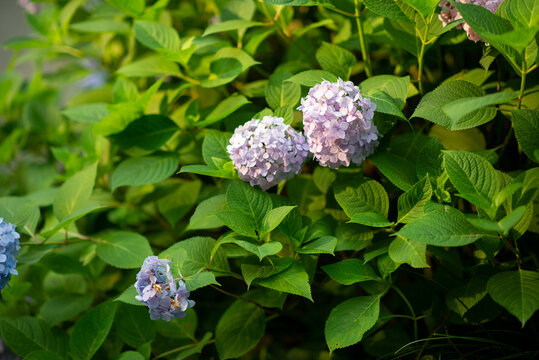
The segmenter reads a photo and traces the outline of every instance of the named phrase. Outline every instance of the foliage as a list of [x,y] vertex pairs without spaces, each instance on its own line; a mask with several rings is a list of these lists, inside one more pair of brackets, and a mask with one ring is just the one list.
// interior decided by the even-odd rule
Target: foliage
[[[463,18],[443,27],[437,0],[90,0],[53,0],[26,4],[33,35],[8,40],[3,46],[14,53],[9,67],[0,75],[0,216],[21,234],[17,271],[1,294],[0,335],[11,351],[26,359],[275,358],[422,358],[500,358],[537,356],[538,267],[539,109],[537,70],[539,11],[535,0],[505,0],[494,13],[477,5],[453,2]],[[376,107],[373,120],[381,143],[363,163],[330,170],[311,157],[304,163],[300,174],[264,191],[240,180],[226,148],[235,129],[253,118],[280,117],[298,131],[303,131],[303,114],[298,108],[310,89],[325,80],[351,80]],[[182,279],[196,304],[182,319],[152,321],[146,307],[136,300],[135,277],[145,258],[154,255],[169,260],[173,277]],[[464,23],[489,44],[469,41],[458,25]],[[31,67],[31,76],[23,77],[22,66]]]

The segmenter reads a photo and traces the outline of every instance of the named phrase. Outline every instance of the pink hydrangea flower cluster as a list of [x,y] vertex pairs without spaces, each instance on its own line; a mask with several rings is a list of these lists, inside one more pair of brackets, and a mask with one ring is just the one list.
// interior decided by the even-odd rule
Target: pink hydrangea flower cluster
[[[442,21],[444,26],[452,22],[462,18],[462,17],[456,8],[452,3],[447,0],[441,0],[438,6],[442,8],[439,18]],[[483,7],[494,13],[503,1],[504,0],[457,0],[462,3],[466,3],[478,5]],[[465,22],[456,26],[457,29],[461,29],[465,30],[469,39],[475,42],[480,41],[484,41],[476,32],[472,30],[470,26]]]
[[305,135],[310,146],[310,150],[321,165],[336,169],[342,166],[349,166],[351,162],[359,165],[371,154],[379,143],[378,139],[380,135],[372,120],[376,106],[370,99],[362,97],[359,88],[349,81],[344,81],[339,78],[337,82],[333,83],[325,80],[311,88],[307,96],[301,99],[301,106],[297,109],[302,110]]
[[282,181],[298,174],[309,153],[309,147],[304,136],[285,123],[283,118],[266,116],[262,120],[253,119],[241,126],[237,127],[230,140],[227,150],[240,178],[253,186],[258,185],[262,190],[266,190]]

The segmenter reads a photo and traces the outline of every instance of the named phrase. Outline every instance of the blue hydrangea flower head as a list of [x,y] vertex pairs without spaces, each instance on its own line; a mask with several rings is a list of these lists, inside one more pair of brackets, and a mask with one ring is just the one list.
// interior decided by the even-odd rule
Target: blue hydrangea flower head
[[302,165],[309,154],[309,146],[304,136],[285,123],[283,118],[270,116],[266,116],[261,119],[253,119],[236,128],[230,140],[227,150],[240,178],[253,186],[258,185],[263,191],[279,183],[298,174],[301,170]]
[[17,263],[15,257],[20,249],[20,244],[19,240],[20,236],[15,230],[15,226],[13,224],[5,222],[0,217],[0,291],[7,285],[11,278],[11,275],[17,275],[16,265]]
[[325,80],[311,88],[307,96],[301,99],[301,105],[298,109],[303,112],[304,133],[309,144],[310,150],[321,165],[336,169],[342,166],[349,166],[351,162],[359,165],[370,155],[374,152],[379,143],[378,139],[380,135],[372,120],[377,105],[361,95],[360,89],[351,82],[339,79],[334,83]]
[[160,259],[156,256],[149,256],[145,260],[136,278],[135,287],[138,293],[136,299],[148,307],[151,319],[153,320],[162,319],[166,321],[170,321],[175,318],[183,318],[187,309],[195,305],[194,301],[188,299],[189,293],[186,288],[185,283],[181,280],[176,281],[172,276],[170,260],[164,259]]

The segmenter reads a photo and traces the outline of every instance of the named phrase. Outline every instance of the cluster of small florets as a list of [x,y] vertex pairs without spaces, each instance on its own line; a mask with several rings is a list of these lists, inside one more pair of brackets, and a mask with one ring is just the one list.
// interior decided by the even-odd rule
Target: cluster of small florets
[[178,284],[171,274],[170,261],[165,259],[160,259],[156,256],[149,256],[145,260],[137,276],[137,280],[134,286],[138,292],[137,299],[149,308],[150,316],[152,320],[162,319],[166,321],[170,321],[175,318],[183,318],[187,309],[194,306],[195,302],[188,299],[189,294],[183,281],[179,279]]
[[303,121],[305,135],[310,146],[310,150],[321,165],[336,169],[342,166],[349,166],[351,162],[359,165],[370,155],[374,152],[375,147],[379,144],[378,139],[380,135],[372,120],[376,106],[370,99],[362,97],[359,88],[351,82],[338,79],[338,82],[333,83],[325,81],[312,87],[306,97],[301,99],[301,105],[298,109],[303,111]]
[[[439,18],[442,21],[444,26],[454,21],[461,19],[462,17],[454,5],[450,1],[446,0],[441,0],[438,6],[442,8]],[[478,5],[483,7],[494,13],[503,1],[504,0],[457,0],[462,3],[466,3]],[[475,42],[480,41],[484,41],[476,32],[472,30],[470,26],[465,22],[456,26],[457,29],[461,29],[465,30],[469,39]]]
[[253,186],[257,185],[266,190],[284,180],[292,177],[300,172],[302,165],[309,153],[309,147],[304,136],[285,123],[283,118],[266,116],[261,119],[253,119],[236,129],[230,140],[230,144],[227,149],[235,168],[238,172],[240,178]]
[[12,224],[4,222],[2,218],[0,218],[0,290],[2,290],[8,283],[11,278],[11,275],[17,275],[15,255],[16,256],[20,248],[19,240],[20,236],[15,230],[15,226]]

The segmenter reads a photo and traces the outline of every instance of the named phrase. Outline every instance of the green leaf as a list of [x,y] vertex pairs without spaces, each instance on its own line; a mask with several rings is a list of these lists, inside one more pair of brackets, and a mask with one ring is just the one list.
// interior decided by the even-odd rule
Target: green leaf
[[332,184],[336,181],[337,175],[335,171],[329,168],[325,167],[316,167],[313,172],[313,180],[317,188],[324,193],[327,193]]
[[378,257],[377,256],[376,262],[378,270],[381,276],[382,274],[382,279],[385,279],[392,273],[400,266],[400,263],[395,262],[389,255],[388,253],[385,253]]
[[536,1],[532,0],[505,0],[504,5],[502,9],[502,17],[508,18],[514,28],[525,27],[532,27],[539,22],[539,5]]
[[427,244],[413,240],[410,240],[400,236],[397,236],[390,244],[388,252],[390,258],[396,263],[406,263],[415,268],[419,268],[430,267],[426,261],[426,248]]
[[97,306],[84,315],[81,319],[76,322],[70,337],[70,355],[76,360],[90,360],[100,347],[105,340],[112,326],[116,309],[116,303],[109,301]]
[[350,285],[359,282],[374,280],[378,280],[379,276],[375,272],[370,265],[358,259],[347,259],[336,263],[322,266],[322,269],[335,281],[343,285]]
[[251,27],[264,25],[262,23],[258,22],[241,19],[232,19],[234,20],[229,20],[221,22],[216,24],[212,24],[207,27],[202,36],[206,36],[211,34],[230,31],[237,30],[246,29]]
[[207,345],[212,338],[213,334],[211,332],[207,332],[199,341],[194,347],[187,349],[184,350],[178,353],[176,360],[181,360],[189,358],[192,355],[196,354],[200,354],[205,346]]
[[502,104],[515,99],[519,96],[519,92],[499,92],[477,97],[461,98],[446,104],[442,108],[443,112],[450,118],[453,124],[462,123],[463,119],[472,113],[485,107],[497,104]]
[[337,82],[338,77],[331,73],[327,71],[321,70],[307,70],[294,75],[284,81],[291,82],[308,87],[312,87],[320,83],[325,80],[332,82]]
[[117,133],[123,130],[132,122],[141,116],[145,110],[136,104],[128,103],[118,103],[120,104],[108,105],[107,108],[108,114],[98,122],[93,125],[93,131],[94,135],[103,135],[105,136]]
[[436,177],[441,175],[442,169],[443,157],[442,153],[443,147],[439,140],[437,138],[433,137],[422,147],[418,154],[417,159],[417,163],[416,170],[418,178],[423,178],[428,175],[431,177]]
[[5,317],[0,320],[0,329],[2,334],[2,338],[12,351],[21,356],[25,356],[34,351],[44,350],[63,355],[65,352],[62,345],[61,338],[51,332],[49,328],[43,320],[34,317],[24,316],[12,318]]
[[86,205],[94,187],[97,168],[97,162],[72,176],[62,185],[56,194],[53,205],[54,214],[58,220],[64,219],[71,215],[76,210]]
[[128,345],[134,348],[136,348],[154,339],[157,333],[156,322],[150,319],[149,312],[146,306],[142,307],[125,304],[120,304],[116,316],[114,325],[116,331],[122,340]]
[[387,220],[389,206],[389,201],[387,193],[383,187],[377,181],[365,179],[361,179],[353,184],[336,184],[334,189],[335,193],[335,198],[345,212],[354,222],[369,226],[388,226],[392,224]]
[[246,104],[251,103],[244,96],[237,94],[233,94],[221,102],[206,116],[204,120],[192,124],[198,128],[202,128],[208,126],[217,122],[227,117]]
[[176,30],[170,26],[160,23],[136,20],[134,24],[134,31],[136,39],[144,45],[152,50],[164,52],[178,52],[180,49],[180,38]]
[[62,114],[69,118],[71,120],[86,123],[96,123],[100,121],[104,118],[109,114],[106,103],[92,103],[71,107],[66,109],[62,111]]
[[157,201],[157,206],[160,213],[166,218],[169,223],[173,226],[186,215],[197,202],[198,196],[200,192],[202,184],[199,180],[186,183],[179,184],[176,188],[167,195]]
[[220,359],[226,359],[237,358],[243,355],[256,346],[264,334],[266,322],[264,312],[261,308],[251,303],[240,300],[236,300],[225,312],[218,322],[216,329],[216,344]]
[[116,167],[112,174],[112,191],[121,186],[131,186],[152,184],[160,182],[168,178],[175,173],[177,169],[178,159],[177,155],[173,153],[161,153],[150,156],[133,158],[125,160]]
[[410,21],[408,17],[402,10],[398,3],[393,0],[363,0],[367,8],[374,13],[384,17],[396,20],[404,21],[408,22]]
[[224,225],[215,214],[223,210],[227,210],[226,199],[226,194],[222,194],[210,198],[203,201],[199,203],[192,216],[189,221],[188,230],[194,230],[218,228]]
[[414,185],[411,189],[400,196],[398,200],[398,212],[397,223],[409,223],[423,216],[425,204],[432,198],[432,187],[430,181],[425,177]]
[[203,87],[210,88],[220,86],[228,83],[234,80],[239,75],[254,65],[259,63],[244,51],[240,49],[229,47],[220,49],[215,55],[210,65],[210,73],[207,78],[201,81],[201,86]]
[[152,77],[168,75],[172,75],[174,76],[180,73],[180,70],[177,64],[171,61],[163,59],[161,56],[150,56],[152,57],[147,57],[122,66],[117,72],[128,77]]
[[454,246],[463,246],[474,242],[480,238],[486,235],[475,228],[469,223],[464,215],[457,210],[448,206],[443,208],[429,212],[427,212],[424,216],[413,222],[404,226],[397,234],[399,236],[411,241],[417,241],[431,245],[447,247]]
[[295,261],[292,265],[285,270],[279,273],[266,278],[259,278],[254,280],[253,283],[265,287],[278,291],[302,296],[312,301],[311,290],[309,283],[309,277],[302,265]]
[[452,150],[444,151],[444,164],[449,178],[462,197],[487,211],[492,205],[492,200],[497,193],[499,188],[499,184],[496,172],[490,163],[480,156],[469,152]]
[[270,196],[265,192],[251,186],[249,184],[242,181],[237,181],[230,184],[227,190],[227,203],[229,208],[240,212],[253,221],[255,225],[255,229],[260,230],[261,228],[267,213],[272,209],[272,204]]
[[265,93],[266,100],[269,106],[274,110],[280,107],[287,105],[294,107],[300,99],[301,95],[301,86],[293,82],[286,81],[292,77],[292,74],[283,70],[278,70],[272,74],[269,78]]
[[36,227],[40,217],[40,211],[37,204],[25,197],[0,197],[0,213],[4,221],[14,224],[19,232],[27,227],[33,232]]
[[333,308],[325,324],[325,337],[331,354],[335,349],[343,348],[358,343],[369,329],[372,328],[378,319],[380,308],[380,297],[376,295],[374,296],[365,296],[352,298],[345,301]]
[[510,22],[492,13],[487,9],[481,6],[469,4],[459,3],[455,5],[463,18],[477,34],[499,50],[502,54],[511,60],[515,58],[514,50],[521,54],[534,37],[537,30],[536,24],[533,30],[526,27],[522,27],[514,30]]
[[336,237],[332,236],[323,236],[319,238],[304,244],[303,244],[301,248],[295,248],[296,252],[303,254],[322,254],[322,253],[334,255],[334,250],[337,245],[338,241]]
[[217,240],[207,237],[192,237],[178,242],[159,254],[159,258],[166,258],[171,259],[173,275],[181,273],[184,277],[188,277],[196,273],[209,268],[216,273],[221,272],[228,273],[230,269],[225,253],[222,249],[218,249],[212,257],[211,254]]
[[379,112],[397,116],[405,120],[406,118],[401,111],[403,109],[407,96],[410,83],[409,76],[403,77],[399,77],[391,75],[378,75],[364,80],[360,85],[362,95],[371,99],[376,105],[376,111]]
[[481,274],[475,274],[475,276],[469,280],[463,285],[458,286],[449,290],[446,295],[446,303],[450,309],[454,311],[462,317],[483,299],[487,294],[487,278],[484,278],[485,275]]
[[115,359],[118,360],[145,360],[145,358],[141,353],[134,351],[127,351],[122,353]]
[[134,82],[125,78],[119,77],[116,82],[113,89],[113,103],[130,102],[135,102],[139,98],[139,94],[137,86]]
[[135,296],[139,294],[138,293],[134,286],[132,285],[127,288],[127,289],[123,291],[123,293],[116,297],[113,301],[119,301],[132,305],[139,306],[145,306],[139,301],[135,299]]
[[227,147],[229,144],[229,140],[232,134],[219,131],[210,130],[205,135],[202,147],[202,153],[204,160],[208,166],[216,168],[220,168],[218,162],[214,162],[214,159],[217,159],[218,161],[222,160],[226,162],[230,161],[229,155],[227,151]]
[[216,280],[215,276],[212,272],[207,271],[195,274],[185,279],[186,287],[188,291],[192,291],[212,284],[216,285],[220,285]]
[[348,80],[351,74],[352,70],[356,63],[356,58],[351,52],[339,46],[325,42],[323,42],[319,49],[316,52],[316,58],[322,67],[322,69],[331,73],[345,80]]
[[256,224],[253,218],[249,216],[246,216],[243,212],[236,210],[224,210],[216,213],[217,218],[219,218],[221,222],[234,231],[240,234],[248,237],[257,238],[256,230],[257,228]]
[[426,18],[433,14],[434,11],[439,3],[439,1],[435,0],[400,0],[409,5]]
[[284,219],[296,206],[282,206],[271,210],[266,214],[262,220],[262,223],[260,229],[260,237],[270,232],[278,226]]
[[513,127],[515,131],[515,134],[519,144],[524,152],[529,158],[539,164],[539,157],[537,157],[535,153],[539,148],[539,110],[516,110],[511,112],[511,116]]
[[85,33],[103,33],[107,32],[116,33],[128,33],[130,29],[128,24],[122,21],[108,18],[96,18],[72,24],[70,26],[71,29],[77,31]]
[[488,280],[487,287],[489,295],[498,303],[508,310],[512,314],[518,318],[521,322],[523,327],[528,319],[539,309],[539,273],[534,271],[518,270],[499,273],[493,276]]
[[402,190],[407,191],[411,189],[417,181],[416,171],[414,164],[402,157],[388,152],[378,152],[368,158],[391,182]]
[[107,0],[111,5],[120,10],[134,15],[139,15],[143,13],[145,8],[145,0]]
[[215,169],[211,167],[204,165],[192,165],[182,166],[179,173],[192,173],[196,174],[222,178],[231,179],[238,179],[238,178],[231,160],[227,163],[225,163],[221,169]]
[[267,242],[261,245],[252,239],[244,237],[238,236],[239,235],[234,233],[230,233],[221,237],[216,244],[212,252],[213,255],[215,252],[221,245],[229,243],[238,245],[247,251],[257,256],[261,262],[265,257],[279,253],[283,247],[281,243],[277,241],[273,241]]
[[167,142],[179,129],[177,125],[169,118],[161,115],[145,115],[132,122],[121,132],[111,136],[111,138],[122,147],[128,149],[132,147],[139,147],[146,150],[157,150]]
[[249,288],[253,280],[257,278],[267,278],[271,276],[279,273],[285,270],[293,264],[293,258],[284,258],[272,257],[271,260],[267,258],[260,261],[253,257],[247,257],[244,261],[241,266],[242,274],[246,283]]
[[442,109],[444,105],[449,104],[460,99],[465,99],[473,102],[473,98],[478,99],[486,95],[484,90],[473,84],[462,80],[455,80],[444,83],[425,95],[420,102],[413,114],[412,117],[420,117],[435,123],[451,130],[458,130],[467,129],[481,125],[493,119],[496,114],[496,108],[483,107],[477,110],[473,111],[462,117],[458,116],[458,122],[449,117]]
[[93,295],[58,295],[52,297],[45,301],[40,310],[40,316],[51,326],[73,318],[89,307],[93,300]]
[[97,244],[96,253],[103,261],[113,266],[124,269],[132,269],[139,268],[147,256],[154,255],[147,239],[143,236],[137,233],[125,231],[113,231],[101,236],[101,240]]

